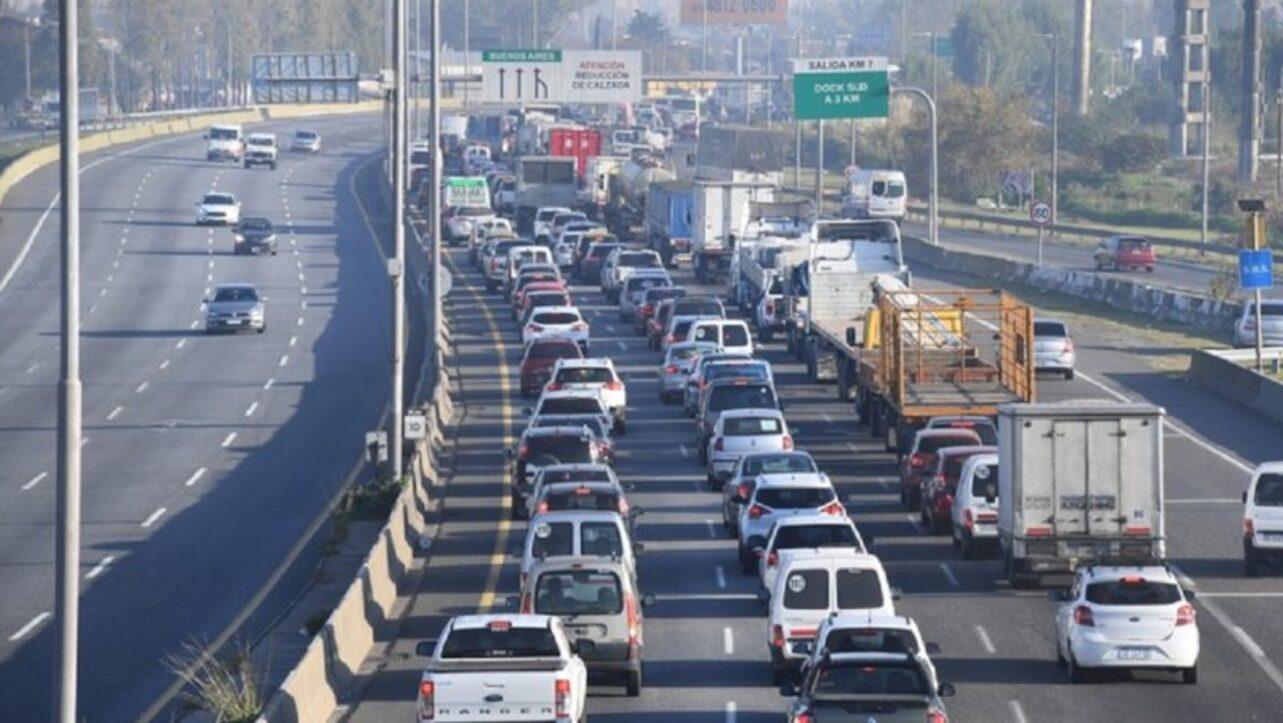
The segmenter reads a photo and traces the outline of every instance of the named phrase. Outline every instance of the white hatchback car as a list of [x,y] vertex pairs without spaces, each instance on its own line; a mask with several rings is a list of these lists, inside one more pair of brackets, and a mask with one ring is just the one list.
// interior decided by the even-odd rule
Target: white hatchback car
[[759,474],[750,497],[742,506],[738,522],[739,560],[744,574],[755,574],[757,570],[757,559],[753,549],[764,546],[770,529],[777,521],[790,516],[819,513],[837,516],[846,516],[845,509],[839,500],[829,477],[822,472],[812,473]]
[[1248,488],[1243,494],[1244,511],[1243,528],[1243,544],[1246,576],[1253,577],[1259,574],[1261,564],[1278,559],[1283,559],[1283,461],[1261,463],[1254,471]]
[[528,345],[534,340],[551,336],[570,338],[587,354],[590,336],[589,325],[577,308],[572,306],[561,307],[541,307],[533,313],[521,332],[523,345]]
[[782,412],[777,409],[731,409],[719,415],[703,455],[706,462],[706,477],[710,485],[716,487],[727,480],[732,475],[741,455],[759,452],[791,451],[795,445]]
[[1055,648],[1058,661],[1067,666],[1071,682],[1086,682],[1093,670],[1105,668],[1124,669],[1168,669],[1180,671],[1184,684],[1196,683],[1200,641],[1192,593],[1181,588],[1175,573],[1164,564],[1136,566],[1097,565],[1079,568],[1069,590],[1054,595],[1058,602],[1054,617]]
[[627,390],[622,380],[616,371],[612,360],[607,358],[573,359],[561,358],[556,361],[549,380],[544,389],[549,392],[568,390],[596,390],[605,402],[613,420],[613,433],[621,435],[626,434],[627,400]]

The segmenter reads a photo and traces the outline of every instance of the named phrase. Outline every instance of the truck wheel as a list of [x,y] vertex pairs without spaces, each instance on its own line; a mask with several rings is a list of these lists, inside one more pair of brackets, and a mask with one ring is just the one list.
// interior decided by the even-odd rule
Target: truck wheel
[[640,695],[642,686],[642,674],[641,670],[626,672],[625,683],[626,693],[628,697],[637,697]]

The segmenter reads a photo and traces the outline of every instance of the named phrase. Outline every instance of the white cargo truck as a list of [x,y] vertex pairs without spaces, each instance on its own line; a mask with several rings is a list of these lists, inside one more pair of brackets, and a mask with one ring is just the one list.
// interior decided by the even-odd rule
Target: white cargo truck
[[723,277],[728,272],[737,237],[744,233],[750,221],[752,203],[774,201],[777,184],[770,182],[748,181],[704,181],[696,180],[693,189],[692,237],[691,244],[693,270],[698,281],[707,281]]
[[1105,560],[1146,562],[1165,558],[1163,459],[1163,408],[1147,404],[1089,400],[1072,402],[1007,404],[998,406],[1000,510],[998,528],[1005,573],[1013,586],[1028,586],[1050,576],[1066,576],[1081,564]]

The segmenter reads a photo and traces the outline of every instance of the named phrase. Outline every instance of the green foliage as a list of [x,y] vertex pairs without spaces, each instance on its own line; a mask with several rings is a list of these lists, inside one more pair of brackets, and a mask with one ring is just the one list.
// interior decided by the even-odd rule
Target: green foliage
[[959,11],[951,33],[954,49],[954,73],[959,79],[972,85],[991,84],[1005,91],[1027,92],[1036,87],[1047,87],[1050,67],[1050,39],[1043,34],[1059,33],[1061,87],[1069,88],[1072,19],[1068,3],[1051,0],[976,0],[967,4]]
[[659,12],[649,13],[638,9],[629,21],[626,30],[628,36],[647,44],[654,44],[664,42],[669,32],[663,15]]
[[1123,172],[1130,173],[1153,172],[1166,157],[1167,145],[1165,140],[1148,134],[1140,133],[1129,133],[1114,137],[1100,145],[1099,163],[1105,171],[1113,173]]

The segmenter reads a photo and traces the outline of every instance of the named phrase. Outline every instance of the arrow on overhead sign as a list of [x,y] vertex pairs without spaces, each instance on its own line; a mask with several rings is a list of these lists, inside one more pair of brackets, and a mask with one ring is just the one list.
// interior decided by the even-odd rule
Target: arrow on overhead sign
[[521,99],[523,94],[522,79],[524,72],[523,68],[518,67],[515,71],[517,79],[516,84],[516,98]]
[[506,69],[501,67],[498,69],[499,83],[499,94],[500,98],[505,97],[505,81]]
[[534,81],[533,94],[535,98],[540,98],[540,90],[542,87],[542,97],[547,98],[549,94],[547,85],[540,77],[541,73],[540,69],[536,67],[533,71],[534,77]]

